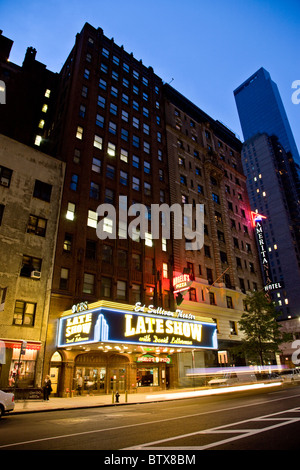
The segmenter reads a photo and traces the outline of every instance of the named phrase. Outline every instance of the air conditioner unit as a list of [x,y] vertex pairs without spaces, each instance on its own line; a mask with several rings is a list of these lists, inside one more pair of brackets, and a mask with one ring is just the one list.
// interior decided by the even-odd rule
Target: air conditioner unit
[[41,275],[41,272],[39,271],[32,271],[31,274],[31,278],[38,279],[40,279]]

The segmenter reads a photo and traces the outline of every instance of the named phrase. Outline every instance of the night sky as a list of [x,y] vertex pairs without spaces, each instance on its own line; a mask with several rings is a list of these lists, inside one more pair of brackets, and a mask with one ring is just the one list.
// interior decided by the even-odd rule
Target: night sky
[[14,41],[10,60],[18,65],[22,64],[27,47],[31,46],[37,49],[37,60],[47,65],[49,70],[59,72],[75,42],[75,37],[86,21],[96,28],[101,27],[107,37],[114,38],[115,42],[147,66],[152,66],[156,74],[176,89],[213,118],[219,120],[236,133],[243,142],[243,137],[232,91],[261,67],[265,68],[278,86],[299,151],[300,147],[300,105],[292,104],[292,82],[300,79],[299,41],[300,37],[300,0],[187,0],[183,1],[175,0],[84,0],[49,1],[27,0],[0,0],[0,28],[5,36]]

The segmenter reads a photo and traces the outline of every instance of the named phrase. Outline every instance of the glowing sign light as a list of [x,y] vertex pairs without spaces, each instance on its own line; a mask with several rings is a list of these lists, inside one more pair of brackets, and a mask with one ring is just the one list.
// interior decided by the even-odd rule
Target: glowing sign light
[[173,278],[173,282],[174,294],[188,290],[192,283],[192,281],[189,274],[182,274]]
[[266,216],[264,216],[255,212],[251,211],[251,218],[253,227],[255,227],[257,222],[261,222],[264,219],[266,219]]

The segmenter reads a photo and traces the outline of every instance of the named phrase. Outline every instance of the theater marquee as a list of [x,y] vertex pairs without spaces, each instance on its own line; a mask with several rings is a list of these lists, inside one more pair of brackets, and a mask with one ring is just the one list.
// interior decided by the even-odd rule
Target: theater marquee
[[60,318],[58,336],[58,347],[64,347],[99,342],[157,346],[180,347],[207,349],[217,349],[217,335],[215,323],[201,322],[184,318],[179,312],[166,312],[161,309],[136,308],[132,311],[101,307]]

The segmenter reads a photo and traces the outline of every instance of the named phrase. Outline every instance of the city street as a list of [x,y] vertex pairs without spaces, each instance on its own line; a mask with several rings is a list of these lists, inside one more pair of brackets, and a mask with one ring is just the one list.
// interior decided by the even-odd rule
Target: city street
[[186,463],[196,463],[201,450],[299,450],[300,414],[300,385],[287,385],[263,390],[237,392],[216,396],[133,404],[31,413],[5,415],[0,422],[0,450],[103,450],[103,463],[120,463],[121,456],[139,456],[138,460],[131,462],[132,466],[147,462],[149,458],[163,454],[167,460],[149,462],[160,464],[175,464],[181,458]]

